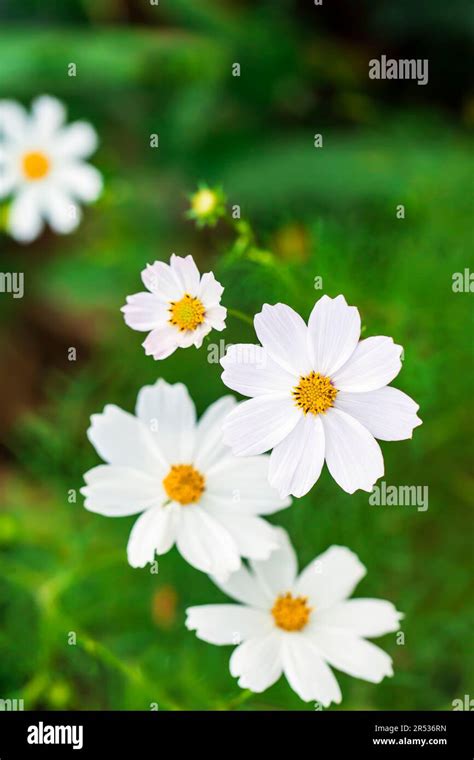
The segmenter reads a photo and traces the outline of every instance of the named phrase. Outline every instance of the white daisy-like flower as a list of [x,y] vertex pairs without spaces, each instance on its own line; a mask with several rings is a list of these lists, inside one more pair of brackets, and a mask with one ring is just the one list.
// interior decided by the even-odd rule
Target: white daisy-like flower
[[181,257],[172,253],[169,265],[158,260],[141,272],[142,281],[149,292],[141,292],[127,297],[127,304],[122,307],[126,324],[135,330],[150,332],[143,344],[147,355],[152,355],[154,359],[164,359],[171,355],[178,347],[185,348],[193,345],[197,348],[201,347],[204,337],[213,329],[220,331],[225,330],[226,308],[220,305],[221,296],[224,289],[211,272],[206,273],[201,276],[192,256]]
[[88,437],[106,464],[98,466],[85,473],[86,486],[81,489],[87,510],[111,517],[142,513],[133,526],[128,545],[128,561],[134,567],[143,567],[157,556],[167,553],[175,543],[180,553],[193,567],[223,579],[241,566],[241,557],[266,558],[278,545],[278,531],[259,516],[273,513],[289,505],[290,499],[281,499],[268,482],[268,456],[237,459],[222,441],[222,420],[237,403],[232,396],[223,397],[211,405],[197,423],[194,404],[184,384],[170,385],[160,378],[155,385],[142,388],[138,396],[135,417],[114,405],[106,406],[103,413],[92,416]]
[[361,324],[357,308],[348,306],[343,296],[332,299],[325,295],[315,304],[307,325],[295,311],[285,304],[265,305],[253,321],[261,346],[245,344],[231,346],[221,361],[224,371],[221,378],[228,387],[250,397],[230,413],[224,424],[224,439],[237,455],[257,455],[272,449],[269,475],[271,484],[276,487],[282,497],[291,494],[300,497],[307,493],[318,479],[325,460],[333,478],[348,494],[360,489],[370,492],[384,472],[382,452],[375,438],[392,441],[411,438],[413,429],[422,423],[417,415],[418,405],[406,394],[388,385],[400,371],[402,347],[395,344],[391,338],[382,336],[372,337],[359,341]]
[[97,135],[91,125],[85,122],[76,122],[65,126],[66,112],[63,104],[51,96],[40,96],[33,101],[31,115],[17,102],[0,99],[0,197],[14,196],[8,216],[8,232],[17,240],[24,243],[31,242],[42,232],[45,220],[56,232],[64,234],[72,232],[80,223],[81,211],[78,202],[90,203],[98,198],[102,189],[102,178],[97,169],[83,161],[95,151],[97,144]]
[[367,571],[356,556],[346,547],[333,546],[313,560],[298,577],[296,556],[285,531],[279,529],[280,548],[266,561],[250,561],[250,571],[244,565],[225,582],[216,584],[228,595],[241,604],[215,604],[192,607],[187,610],[186,626],[204,641],[219,645],[238,644],[230,659],[230,675],[239,678],[240,687],[259,693],[270,687],[284,674],[292,689],[305,701],[316,701],[326,707],[332,702],[341,703],[341,691],[330,666],[357,678],[376,683],[393,674],[391,658],[381,649],[366,639],[397,631],[402,616],[389,601],[374,599],[347,599]]

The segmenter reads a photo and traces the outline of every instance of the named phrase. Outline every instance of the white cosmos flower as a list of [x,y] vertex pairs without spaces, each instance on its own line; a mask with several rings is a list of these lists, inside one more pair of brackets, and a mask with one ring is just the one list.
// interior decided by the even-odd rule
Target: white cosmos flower
[[75,122],[65,127],[66,112],[62,102],[50,96],[40,96],[33,101],[31,115],[17,102],[0,99],[0,197],[14,196],[9,213],[8,228],[11,235],[20,242],[30,242],[40,235],[46,220],[57,233],[71,233],[80,222],[81,213],[78,201],[89,203],[97,199],[102,189],[102,179],[98,170],[83,161],[95,151],[97,144],[97,136],[91,125],[85,122]]
[[103,413],[92,416],[88,437],[106,464],[98,466],[85,473],[86,486],[81,489],[87,510],[111,517],[142,513],[133,526],[128,545],[128,561],[134,567],[143,567],[158,555],[168,552],[175,543],[180,553],[193,567],[223,579],[240,567],[241,557],[266,558],[278,545],[278,531],[259,516],[273,513],[289,505],[290,499],[281,499],[268,483],[268,456],[237,459],[222,441],[222,421],[237,402],[232,396],[223,397],[211,405],[197,423],[194,403],[183,384],[170,385],[160,378],[155,385],[142,388],[138,396],[135,416],[113,405],[106,406]]
[[223,288],[210,271],[201,276],[192,256],[180,257],[172,253],[169,265],[160,261],[156,261],[141,272],[143,283],[149,292],[141,292],[127,297],[127,304],[122,307],[126,324],[136,330],[150,332],[143,344],[146,354],[157,360],[167,358],[179,347],[186,348],[193,345],[197,348],[201,347],[204,337],[213,329],[220,331],[224,330],[227,311],[220,303]]
[[391,338],[382,336],[372,337],[359,341],[361,324],[358,308],[348,306],[343,296],[332,299],[324,295],[314,306],[307,325],[295,311],[285,304],[265,305],[253,321],[261,346],[241,344],[230,347],[221,362],[224,369],[222,380],[230,388],[251,397],[230,413],[224,424],[225,440],[237,455],[257,455],[272,449],[269,478],[282,497],[291,494],[300,497],[307,493],[318,479],[325,460],[333,478],[348,494],[360,489],[371,492],[375,481],[384,474],[383,456],[375,438],[392,441],[410,438],[414,427],[422,424],[417,415],[418,405],[406,394],[388,385],[401,369],[401,346],[395,345]]
[[238,644],[230,659],[230,673],[239,679],[239,686],[259,693],[273,685],[283,673],[291,687],[303,701],[319,701],[324,707],[341,701],[340,688],[330,666],[357,678],[376,683],[393,674],[391,658],[379,647],[368,641],[364,637],[376,637],[398,630],[401,615],[390,602],[376,599],[348,599],[366,571],[355,554],[345,547],[333,546],[310,563],[298,577],[296,556],[285,531],[280,529],[280,549],[272,553],[268,561],[250,561],[250,571],[243,566],[226,583],[217,583],[223,591],[241,604],[216,604],[192,607],[187,610],[186,625],[202,640],[216,645]]

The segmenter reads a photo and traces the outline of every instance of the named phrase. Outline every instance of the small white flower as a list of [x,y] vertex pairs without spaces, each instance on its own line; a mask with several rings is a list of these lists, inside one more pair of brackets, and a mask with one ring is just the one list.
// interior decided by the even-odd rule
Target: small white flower
[[214,604],[188,608],[186,625],[202,640],[219,645],[240,643],[231,656],[230,669],[232,676],[239,678],[238,685],[258,693],[272,686],[283,673],[291,687],[303,701],[319,701],[325,708],[332,702],[340,703],[342,697],[339,686],[330,666],[357,678],[376,683],[393,674],[391,657],[364,637],[376,637],[398,630],[401,615],[390,602],[376,599],[348,599],[366,571],[355,554],[345,547],[333,546],[310,563],[298,577],[296,556],[285,531],[280,529],[280,548],[266,561],[250,561],[251,571],[242,566],[226,583],[217,583],[223,591],[241,604]]
[[289,505],[290,499],[280,499],[268,483],[268,456],[237,459],[222,441],[222,420],[237,402],[228,395],[212,404],[197,423],[194,405],[185,386],[181,384],[170,385],[160,378],[155,385],[142,388],[137,398],[136,417],[113,405],[106,406],[103,413],[92,416],[88,437],[106,464],[97,466],[85,474],[86,486],[81,489],[88,510],[112,517],[142,513],[133,526],[128,545],[128,561],[134,567],[143,567],[158,555],[168,552],[175,543],[180,553],[193,567],[223,579],[240,567],[241,557],[266,558],[278,545],[278,531],[259,516],[273,513]]
[[332,299],[324,295],[314,306],[307,325],[295,311],[285,304],[267,305],[254,318],[255,330],[262,346],[237,345],[229,348],[221,363],[224,368],[222,380],[230,388],[253,398],[242,403],[230,413],[224,424],[224,439],[237,455],[257,455],[272,449],[269,478],[282,497],[291,494],[300,497],[307,493],[318,479],[325,460],[333,478],[348,494],[360,489],[371,492],[375,481],[384,474],[383,456],[375,438],[394,441],[412,437],[413,428],[422,423],[417,416],[418,405],[406,394],[388,385],[400,371],[402,348],[386,336],[370,337],[360,341],[360,317],[357,308],[348,306],[343,296]]
[[33,101],[31,115],[17,102],[5,100],[0,100],[0,197],[14,196],[8,219],[8,230],[16,240],[27,243],[39,236],[46,220],[56,232],[64,234],[72,232],[80,223],[81,213],[78,201],[88,203],[96,200],[102,190],[102,179],[98,170],[83,161],[95,151],[97,144],[97,136],[91,125],[85,122],[76,122],[64,127],[66,113],[63,104],[51,96],[40,96]]
[[127,297],[127,304],[122,307],[126,324],[135,330],[150,332],[143,344],[146,354],[157,360],[167,358],[179,347],[186,348],[193,345],[197,348],[201,347],[204,337],[213,329],[220,331],[224,330],[227,311],[220,303],[223,288],[210,271],[201,276],[192,256],[180,257],[172,253],[169,265],[163,262],[157,261],[141,272],[143,282],[149,292],[141,292]]

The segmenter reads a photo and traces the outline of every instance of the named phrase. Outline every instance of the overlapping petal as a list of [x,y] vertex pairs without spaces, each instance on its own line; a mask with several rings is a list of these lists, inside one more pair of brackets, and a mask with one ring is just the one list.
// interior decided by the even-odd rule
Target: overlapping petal
[[354,307],[348,306],[344,297],[340,295],[333,299],[323,295],[316,303],[311,313],[308,324],[310,351],[313,370],[326,376],[334,374],[349,358],[356,348],[360,335],[361,322],[358,310]]
[[280,394],[275,394],[256,397],[242,403],[228,415],[224,423],[224,442],[228,444],[237,456],[251,456],[263,453],[280,443],[293,429],[300,419],[300,415],[291,397]]
[[411,438],[414,428],[423,423],[417,415],[419,406],[406,394],[390,385],[373,391],[356,393],[339,392],[335,404],[336,408],[340,409],[356,419],[378,440],[393,441]]

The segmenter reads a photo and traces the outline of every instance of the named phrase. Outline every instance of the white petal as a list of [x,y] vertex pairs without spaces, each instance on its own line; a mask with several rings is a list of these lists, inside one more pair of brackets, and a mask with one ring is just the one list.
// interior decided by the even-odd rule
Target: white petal
[[44,226],[41,215],[40,206],[40,199],[36,188],[28,188],[21,190],[13,201],[10,209],[8,221],[8,229],[13,238],[20,242],[26,243],[34,240],[41,232]]
[[209,513],[197,506],[192,505],[182,508],[182,519],[179,526],[177,538],[177,546],[180,552],[189,564],[198,569],[225,581],[231,573],[239,569],[241,562],[235,543],[227,530],[216,521]]
[[274,393],[291,393],[292,388],[298,384],[300,378],[295,374],[291,374],[284,369],[271,358],[266,350],[255,344],[236,344],[228,347],[226,354],[220,362],[224,370],[222,374],[222,381],[230,388],[246,396],[252,397]]
[[251,456],[263,453],[275,446],[291,432],[301,417],[301,413],[297,408],[290,396],[278,395],[274,394],[270,396],[260,396],[241,403],[229,414],[224,423],[224,442],[231,446],[235,454],[241,456]]
[[190,630],[195,630],[197,637],[209,643],[218,645],[237,644],[251,637],[257,637],[271,631],[272,626],[270,616],[263,611],[240,605],[228,604],[215,604],[191,607],[186,610],[186,627]]
[[168,264],[160,261],[155,261],[152,265],[148,264],[146,268],[141,274],[142,280],[146,288],[157,295],[167,303],[181,299],[185,295],[181,284],[174,272]]
[[5,197],[11,193],[15,186],[17,182],[17,175],[13,170],[9,168],[5,168],[0,165],[0,198]]
[[154,294],[147,292],[143,292],[127,296],[127,304],[120,309],[124,315],[125,323],[130,327],[138,331],[147,331],[156,329],[165,323],[169,315],[166,305]]
[[266,595],[271,597],[274,602],[276,596],[289,591],[293,588],[295,582],[297,571],[297,564],[296,555],[290,541],[287,533],[282,528],[276,529],[279,543],[279,548],[273,552],[268,559],[263,561],[251,560],[250,565],[259,583]]
[[205,320],[202,324],[198,325],[194,330],[180,330],[175,326],[171,327],[175,332],[177,343],[179,347],[186,348],[193,345],[197,348],[200,348],[203,342],[204,337],[213,329],[210,323]]
[[197,468],[207,473],[214,465],[225,458],[229,458],[231,452],[229,448],[223,441],[223,430],[222,428],[224,420],[231,410],[235,407],[237,402],[233,396],[224,396],[209,406],[198,422],[195,441],[195,451],[193,454],[193,459]]
[[186,331],[177,331],[176,338],[178,346],[182,348],[187,348],[194,344],[194,336],[193,331],[184,330]]
[[233,539],[239,553],[243,557],[259,560],[266,560],[270,555],[272,551],[278,548],[278,536],[277,529],[260,517],[235,514],[229,514],[222,510],[212,510],[211,513],[216,520],[226,529]]
[[5,136],[14,142],[20,141],[23,138],[28,126],[28,117],[26,111],[21,104],[14,101],[4,100],[0,100],[0,136]]
[[196,416],[194,404],[185,385],[181,383],[169,384],[160,378],[153,386],[146,386],[141,389],[138,395],[136,409],[136,415],[151,432],[169,464],[191,464],[194,449]]
[[254,317],[254,325],[259,341],[273,359],[291,374],[304,375],[312,370],[309,354],[308,337],[308,328],[300,315],[287,305],[279,303],[271,306],[265,303],[261,312]]
[[282,647],[283,671],[291,687],[304,702],[317,701],[327,708],[332,702],[340,703],[342,698],[341,692],[336,679],[330,668],[321,657],[317,648],[308,635],[291,635],[284,637]]
[[65,158],[82,159],[87,158],[96,150],[98,143],[97,133],[91,125],[87,122],[77,121],[61,129],[55,139],[55,152],[59,158]]
[[177,527],[177,514],[171,506],[157,506],[145,511],[136,521],[130,535],[127,550],[129,564],[133,567],[143,567],[147,564],[153,562],[155,558],[155,554],[160,555],[167,553],[175,542]]
[[356,555],[344,546],[332,546],[312,561],[302,572],[296,582],[295,589],[298,595],[307,596],[310,600],[315,609],[315,616],[322,610],[331,607],[350,596],[358,583],[364,577],[366,570]]
[[232,513],[254,515],[272,514],[290,505],[292,499],[286,498],[280,498],[276,490],[268,483],[269,462],[270,458],[264,454],[257,457],[236,457],[232,455],[216,463],[212,469],[206,472],[206,489],[205,496],[206,500],[213,508]]
[[36,135],[43,137],[50,137],[64,124],[66,113],[64,105],[57,99],[47,95],[43,95],[35,99],[32,104],[32,111],[33,129]]
[[313,616],[315,625],[319,625],[330,628],[340,628],[348,630],[359,636],[368,637],[375,637],[399,630],[402,613],[398,612],[392,603],[384,600],[356,598],[341,602],[319,612],[317,608]]
[[369,431],[354,418],[338,409],[332,408],[324,415],[322,420],[326,439],[326,450],[325,455],[328,468],[332,476],[344,491],[351,494],[360,489],[370,492],[377,479],[383,475],[384,471],[383,457],[379,446]]
[[[190,332],[193,337],[193,343],[196,348],[200,348],[206,335],[211,331],[212,327],[210,323],[205,320],[204,323],[200,324],[195,330]],[[218,330],[221,328],[217,328]]]
[[308,326],[314,370],[326,376],[333,374],[345,363],[355,350],[360,336],[361,320],[357,308],[348,306],[344,297],[340,295],[333,300],[324,294],[316,303],[311,313]]
[[202,275],[200,285],[197,294],[197,296],[207,308],[220,304],[221,297],[224,290],[223,286],[216,280],[214,275],[211,271]]
[[175,351],[178,346],[177,337],[177,332],[170,324],[166,323],[160,327],[152,330],[142,344],[147,355],[151,355],[156,360],[161,360],[167,358]]
[[218,331],[224,330],[226,326],[225,321],[227,314],[227,309],[220,305],[216,305],[206,308],[205,317],[206,322],[214,329]]
[[48,220],[52,229],[60,234],[68,234],[76,229],[81,219],[82,213],[80,208],[71,196],[52,185],[48,185],[43,191],[42,204],[45,218]]
[[55,173],[55,178],[59,183],[65,192],[82,201],[87,203],[95,201],[99,197],[103,186],[102,177],[99,171],[93,166],[83,163],[78,162],[60,167]]
[[319,415],[308,414],[303,416],[290,434],[274,448],[271,455],[269,476],[270,484],[276,488],[283,499],[290,494],[300,498],[309,491],[319,478],[324,463],[325,443],[324,429]]
[[223,581],[213,577],[212,579],[217,586],[226,594],[235,600],[250,606],[265,610],[267,615],[274,601],[274,596],[265,591],[257,581],[253,573],[250,573],[246,566],[242,564],[239,570],[231,574],[227,580]]
[[104,461],[113,465],[129,467],[147,472],[157,477],[163,478],[168,470],[168,465],[163,459],[152,435],[143,422],[114,405],[107,405],[102,414],[94,414],[91,418],[91,426],[87,432],[88,437],[98,453]]
[[397,389],[390,386],[386,386],[377,390],[364,393],[349,393],[340,391],[336,397],[335,406],[358,420],[376,438],[381,440],[392,441],[412,438],[413,429],[423,423],[416,413],[420,407],[408,395]]
[[192,256],[180,257],[172,253],[170,261],[170,266],[181,285],[183,291],[195,297],[199,291],[200,281],[200,274]]
[[335,668],[352,676],[378,684],[384,677],[393,675],[392,660],[382,649],[348,631],[320,627],[311,631],[311,636],[324,659]]
[[350,392],[365,392],[375,390],[388,384],[394,379],[401,369],[401,359],[402,347],[394,343],[392,338],[381,336],[376,336],[360,341],[349,359],[332,377],[333,384],[340,390]]
[[81,489],[81,493],[86,497],[84,505],[89,511],[112,517],[136,514],[150,507],[164,502],[165,496],[161,480],[157,477],[153,477],[149,474],[132,468],[107,465],[100,465],[86,472],[84,478],[87,485]]
[[276,632],[256,638],[249,639],[235,649],[230,660],[230,671],[232,676],[239,677],[238,685],[242,688],[246,688],[256,693],[264,691],[276,682],[282,674],[281,651],[281,638]]

